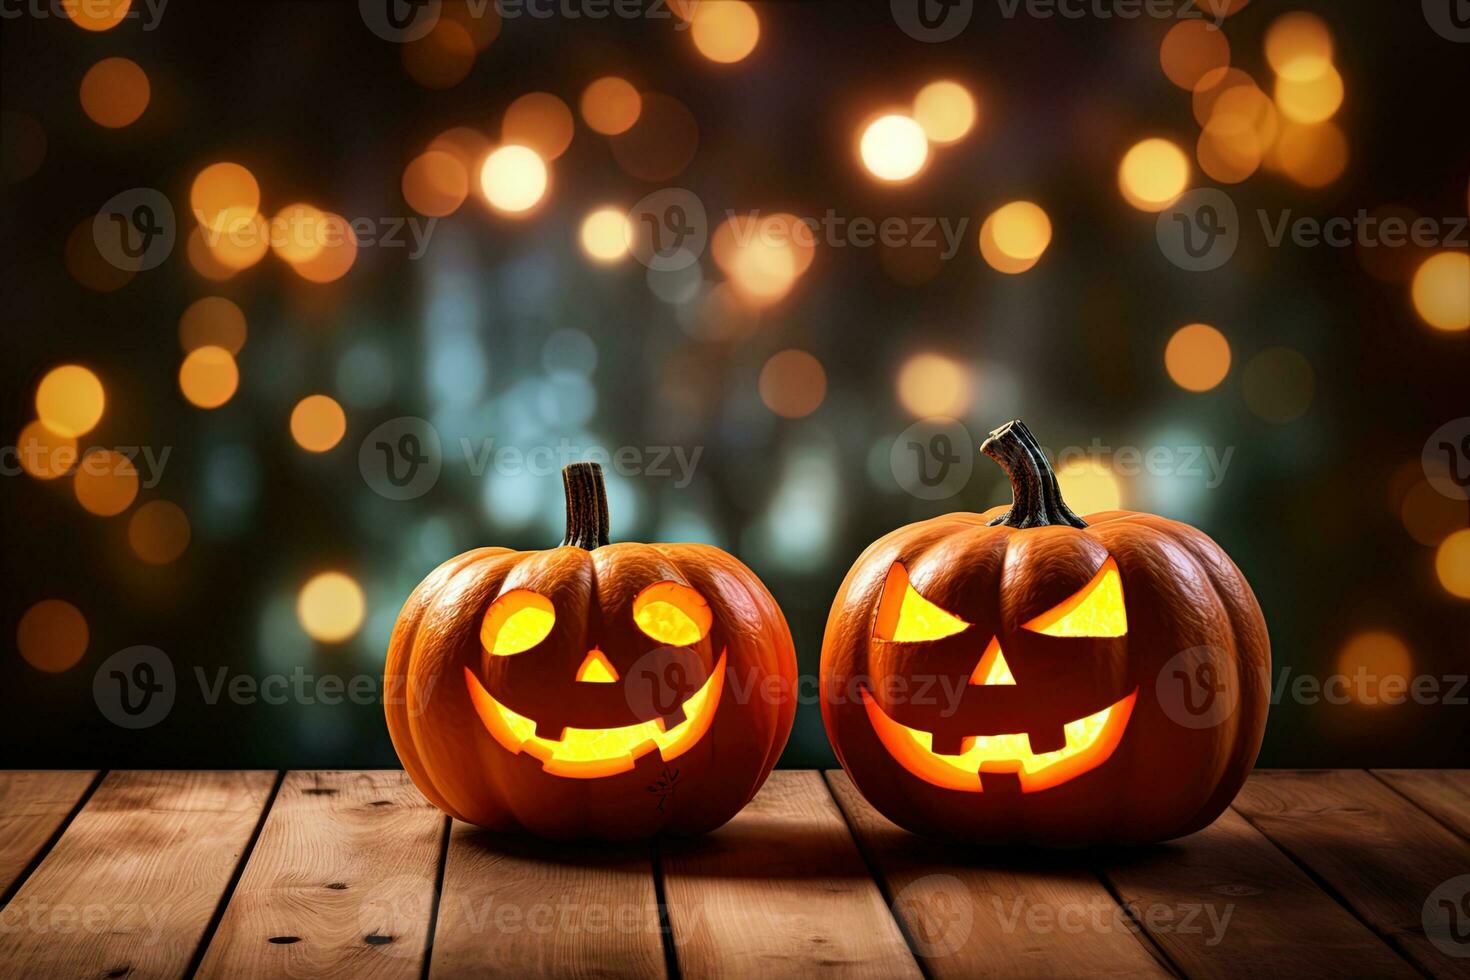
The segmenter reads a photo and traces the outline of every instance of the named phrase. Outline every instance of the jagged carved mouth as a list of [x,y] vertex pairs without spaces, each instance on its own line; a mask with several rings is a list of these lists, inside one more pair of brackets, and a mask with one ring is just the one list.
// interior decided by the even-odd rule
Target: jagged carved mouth
[[1038,792],[1058,786],[1104,763],[1112,754],[1122,739],[1138,693],[1136,688],[1132,693],[1096,713],[1062,724],[1066,744],[1056,750],[1037,752],[1032,750],[1031,737],[1025,732],[970,736],[962,740],[957,754],[936,753],[933,749],[934,734],[903,725],[889,716],[867,689],[860,690],[871,726],[888,752],[910,773],[938,787],[970,792],[982,792],[988,776],[996,785],[1013,786],[1018,781],[1021,793]]
[[664,762],[680,756],[703,737],[711,725],[721,697],[727,659],[724,650],[704,684],[681,704],[683,721],[670,726],[664,717],[626,726],[602,729],[564,728],[557,740],[537,736],[535,721],[508,708],[490,695],[474,672],[465,668],[466,684],[472,704],[483,725],[502,747],[514,754],[525,752],[542,762],[543,772],[573,778],[598,778],[632,770],[638,759],[657,749]]

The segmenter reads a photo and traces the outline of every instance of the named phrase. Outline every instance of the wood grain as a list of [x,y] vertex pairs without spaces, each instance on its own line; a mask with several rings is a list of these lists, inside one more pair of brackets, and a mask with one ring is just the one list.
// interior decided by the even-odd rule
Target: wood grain
[[[1435,890],[1458,876],[1470,875],[1470,844],[1363,770],[1257,772],[1234,802],[1237,810],[1339,896],[1359,917],[1431,976],[1467,976],[1467,960],[1445,951],[1454,939],[1426,936],[1423,923],[1426,906]],[[1470,899],[1456,894],[1456,904]],[[1459,928],[1470,926],[1461,918]]]
[[420,795],[403,772],[294,771],[287,774],[224,915],[200,965],[198,977],[265,977],[288,976],[389,978],[419,977],[422,972],[446,818]]
[[434,977],[657,977],[665,975],[665,962],[649,844],[558,843],[492,834],[455,820],[450,836],[429,974]]
[[5,929],[0,932],[0,958],[8,975],[32,977],[64,976],[149,978],[181,976],[186,970],[257,825],[276,778],[273,772],[110,772],[4,911]]
[[814,972],[843,977],[919,977],[919,970],[881,892],[871,876],[820,774],[814,771],[776,771],[748,806],[723,828],[700,839],[661,843],[661,865],[675,951],[681,974],[689,978],[757,976],[767,978],[806,976]]
[[1416,972],[1382,940],[1321,889],[1241,815],[1228,809],[1213,825],[1186,838],[1158,846],[1127,851],[1099,852],[1099,870],[1165,954],[1186,976],[1207,978],[1235,976],[1340,977],[1345,972],[1387,978],[1416,976]]
[[1015,849],[994,850],[966,849],[916,836],[893,824],[870,806],[843,771],[826,773],[833,794],[892,899],[892,905],[929,976],[937,978],[996,977],[1035,978],[1105,976],[1159,977],[1171,975],[1128,925],[1126,914],[1079,854],[1061,854]]
[[1445,770],[1391,769],[1387,770],[1373,770],[1373,774],[1387,783],[1394,789],[1464,838],[1470,839],[1470,770]]
[[7,895],[19,877],[56,833],[96,777],[96,771],[0,771],[0,895]]

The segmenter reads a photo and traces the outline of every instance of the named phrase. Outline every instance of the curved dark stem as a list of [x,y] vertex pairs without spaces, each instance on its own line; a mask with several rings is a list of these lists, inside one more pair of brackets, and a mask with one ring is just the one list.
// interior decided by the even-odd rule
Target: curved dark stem
[[609,543],[608,533],[609,521],[605,485],[600,465],[592,462],[580,462],[563,467],[563,475],[566,498],[566,536],[562,545],[582,548],[589,551]]
[[1013,501],[1011,510],[990,524],[1022,528],[1061,525],[1083,528],[1088,525],[1068,507],[1062,498],[1055,475],[1041,447],[1021,420],[1013,420],[993,431],[979,449],[1004,468],[1012,483]]

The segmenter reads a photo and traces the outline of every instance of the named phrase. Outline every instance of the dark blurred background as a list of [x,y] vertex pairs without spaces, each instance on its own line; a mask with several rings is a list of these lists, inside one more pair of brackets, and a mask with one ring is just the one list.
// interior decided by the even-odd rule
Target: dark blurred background
[[[549,548],[561,537],[560,463],[603,453],[616,540],[705,540],[740,555],[784,606],[805,672],[814,676],[830,597],[865,544],[902,523],[1008,501],[1002,474],[973,452],[988,429],[1019,416],[1060,459],[1064,489],[1079,512],[1120,505],[1196,524],[1227,550],[1253,583],[1271,629],[1277,689],[1261,763],[1274,766],[1442,766],[1462,763],[1470,713],[1470,510],[1454,476],[1470,470],[1470,441],[1437,457],[1434,445],[1470,436],[1467,33],[1421,4],[1229,3],[1220,33],[1120,3],[1050,6],[964,1],[917,20],[912,3],[586,4],[399,6],[400,29],[374,3],[108,4],[76,9],[30,0],[3,11],[4,416],[3,767],[366,767],[396,764],[378,702],[383,654],[400,603],[434,565],[474,545]],[[1202,188],[1234,207],[1235,253],[1197,272],[1168,236]],[[439,478],[402,492],[385,479],[376,441],[438,438]],[[941,434],[960,455],[939,491],[913,479],[904,447]],[[803,705],[784,765],[832,764],[816,704]],[[1360,220],[1339,244],[1272,239],[1280,221]],[[1420,241],[1396,246],[1360,216],[1429,219]],[[122,704],[113,675],[168,695]],[[898,219],[887,243],[867,240],[855,220]],[[822,222],[815,235],[782,238],[783,215]],[[481,169],[503,143],[536,151],[496,157],[488,200]],[[235,677],[265,684],[265,698],[230,697]]]

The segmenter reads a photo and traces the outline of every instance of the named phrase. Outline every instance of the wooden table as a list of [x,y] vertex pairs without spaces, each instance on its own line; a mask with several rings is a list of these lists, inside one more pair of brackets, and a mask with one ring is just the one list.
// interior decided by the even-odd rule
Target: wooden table
[[706,838],[625,846],[560,845],[496,837],[444,818],[396,771],[0,772],[0,975],[21,977],[460,976],[797,976],[817,972],[878,977],[1163,975],[1212,976],[1470,976],[1470,772],[1464,771],[1259,771],[1220,821],[1183,841],[1132,851],[1049,853],[961,849],[909,836],[870,809],[841,772],[779,771],[735,821]]

